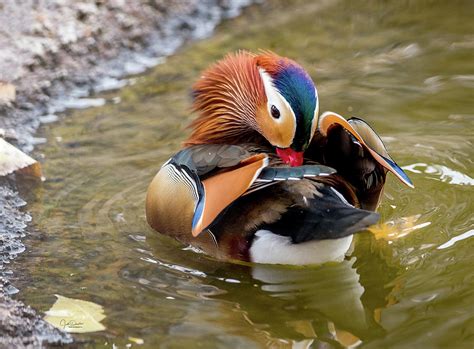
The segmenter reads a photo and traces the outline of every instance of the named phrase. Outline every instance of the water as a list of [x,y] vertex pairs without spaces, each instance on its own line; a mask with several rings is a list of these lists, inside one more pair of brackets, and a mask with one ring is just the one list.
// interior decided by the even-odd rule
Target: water
[[[144,347],[180,348],[184,347],[301,348],[338,348],[352,345],[367,348],[470,347],[474,345],[473,197],[474,71],[474,35],[472,30],[473,2],[394,1],[338,2],[277,1],[248,9],[243,16],[222,25],[213,38],[189,45],[149,73],[136,78],[123,90],[99,95],[107,104],[96,108],[74,111],[58,122],[44,127],[40,136],[49,140],[37,150],[36,157],[45,158],[44,171],[47,181],[26,192],[36,232],[27,241],[27,252],[18,259],[20,298],[44,312],[51,307],[57,294],[92,301],[105,307],[107,331],[75,336],[89,346],[136,345],[132,338],[142,338]],[[254,266],[217,262],[149,229],[144,220],[144,196],[148,184],[162,162],[179,149],[189,121],[190,86],[204,67],[227,52],[242,48],[250,49],[267,48],[293,58],[305,66],[318,85],[322,111],[332,110],[346,116],[363,116],[383,137],[393,157],[407,170],[417,189],[404,188],[390,176],[380,211],[383,222],[393,222],[392,234],[384,239],[370,232],[359,234],[353,255],[342,263],[302,268]]]

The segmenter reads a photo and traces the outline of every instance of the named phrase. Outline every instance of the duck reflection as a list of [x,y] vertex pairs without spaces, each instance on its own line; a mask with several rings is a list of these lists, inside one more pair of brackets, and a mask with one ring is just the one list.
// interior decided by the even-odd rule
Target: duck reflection
[[240,293],[237,288],[231,290],[227,288],[228,293],[224,297],[228,299],[234,297],[253,326],[264,326],[268,332],[277,337],[292,340],[301,345],[308,339],[312,339],[311,346],[324,343],[332,343],[337,346],[352,347],[360,344],[361,340],[371,335],[373,331],[378,329],[378,325],[372,318],[373,309],[369,309],[363,304],[364,287],[360,282],[359,270],[355,267],[356,257],[339,263],[329,264],[315,267],[291,268],[283,266],[255,265],[251,266],[251,277],[258,282],[253,294],[242,297],[233,292]]
[[282,314],[274,314],[286,318],[289,312],[300,314],[299,317],[311,320],[316,315],[329,319],[343,327],[359,332],[367,328],[366,313],[360,297],[364,294],[364,288],[359,281],[360,277],[353,265],[357,259],[353,258],[342,262],[319,267],[291,269],[283,267],[277,267],[266,265],[256,265],[252,267],[252,274],[253,278],[262,282],[261,289],[273,299],[278,298],[281,303]]
[[[204,298],[223,302],[211,306],[221,308],[223,320],[229,318],[229,304],[232,305],[233,328],[236,323],[250,325],[248,336],[253,337],[260,332],[260,338],[264,337],[266,342],[279,347],[303,348],[310,347],[355,347],[365,340],[379,336],[384,331],[377,322],[377,314],[379,309],[386,306],[386,297],[391,289],[383,287],[396,275],[396,269],[387,264],[382,256],[364,253],[362,258],[353,257],[338,263],[331,263],[318,266],[296,267],[277,265],[249,264],[237,264],[217,262],[204,255],[198,255],[189,251],[182,251],[176,256],[176,250],[167,249],[168,254],[161,248],[160,260],[170,265],[176,264],[193,270],[197,270],[207,276],[198,281],[214,288],[219,291]],[[229,321],[220,322],[216,316],[211,322],[220,329]],[[207,316],[201,314],[201,325]],[[182,322],[187,323],[191,320],[186,317]],[[370,244],[371,240],[369,236],[365,242]],[[359,256],[356,249],[354,255]]]

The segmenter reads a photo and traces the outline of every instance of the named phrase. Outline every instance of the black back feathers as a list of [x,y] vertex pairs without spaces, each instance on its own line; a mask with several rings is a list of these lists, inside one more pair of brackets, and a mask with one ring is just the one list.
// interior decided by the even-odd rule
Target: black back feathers
[[379,218],[379,214],[369,211],[358,209],[347,203],[340,193],[327,185],[317,190],[322,194],[322,197],[307,198],[302,204],[295,205],[288,208],[287,212],[283,214],[280,220],[274,223],[263,226],[261,229],[266,229],[276,234],[287,236],[291,237],[292,243],[301,243],[314,240],[335,239],[342,238],[347,236],[365,230],[368,226],[375,224]]

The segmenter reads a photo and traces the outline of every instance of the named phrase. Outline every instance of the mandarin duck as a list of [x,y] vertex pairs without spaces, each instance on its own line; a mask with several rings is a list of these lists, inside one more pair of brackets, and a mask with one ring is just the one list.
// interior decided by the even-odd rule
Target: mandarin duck
[[227,56],[204,72],[193,87],[193,108],[198,117],[190,124],[191,132],[182,149],[164,164],[149,185],[146,200],[146,219],[154,230],[174,237],[220,259],[234,259],[259,263],[304,265],[342,260],[351,245],[354,234],[377,222],[379,217],[375,210],[379,203],[387,172],[393,172],[405,185],[412,186],[410,179],[390,157],[382,141],[371,127],[361,119],[354,118],[347,120],[335,113],[327,112],[319,116],[319,100],[315,85],[306,71],[292,60],[267,51],[257,54],[241,51]]

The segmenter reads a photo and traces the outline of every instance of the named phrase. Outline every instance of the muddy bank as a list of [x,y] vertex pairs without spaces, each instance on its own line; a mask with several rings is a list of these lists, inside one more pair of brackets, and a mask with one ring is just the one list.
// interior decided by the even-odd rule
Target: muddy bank
[[237,15],[242,7],[249,4],[252,0],[156,0],[144,2],[131,2],[119,0],[103,1],[76,1],[72,0],[36,1],[30,0],[22,2],[8,0],[0,4],[0,121],[0,127],[17,140],[24,150],[29,151],[38,140],[32,136],[42,120],[47,122],[55,119],[54,114],[68,107],[80,107],[86,105],[75,100],[94,92],[123,86],[122,76],[140,73],[159,62],[160,58],[172,53],[187,40],[206,37],[222,19]]
[[[119,0],[101,1],[83,1],[65,0],[39,1],[29,0],[21,2],[7,0],[0,3],[0,135],[27,152],[31,152],[35,145],[44,141],[34,137],[35,132],[42,123],[55,121],[59,112],[71,107],[82,108],[90,104],[86,97],[92,93],[124,86],[123,76],[140,73],[158,63],[188,40],[203,38],[210,34],[217,24],[224,19],[238,15],[241,8],[251,3],[251,0],[156,0],[138,3]],[[26,202],[18,194],[15,176],[0,179],[0,347],[38,347],[49,344],[67,344],[73,341],[71,336],[55,329],[43,321],[35,311],[10,297],[19,291],[8,280],[14,273],[10,262],[25,249],[22,240],[28,233],[28,224],[32,219],[27,212]]]

